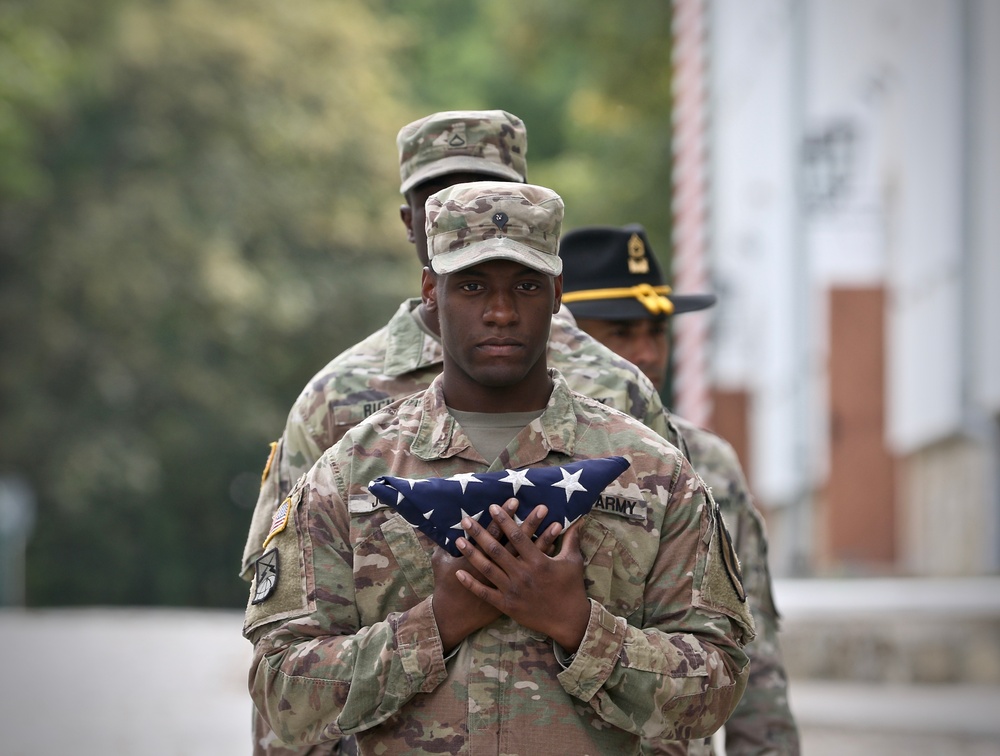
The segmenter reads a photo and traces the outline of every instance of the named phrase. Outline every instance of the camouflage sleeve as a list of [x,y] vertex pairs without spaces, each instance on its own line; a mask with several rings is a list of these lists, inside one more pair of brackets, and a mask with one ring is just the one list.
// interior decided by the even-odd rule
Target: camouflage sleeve
[[319,743],[372,727],[394,715],[416,693],[433,691],[448,675],[430,598],[417,602],[406,611],[389,613],[384,619],[361,627],[349,541],[350,517],[334,465],[325,456],[291,492],[288,523],[267,543],[266,559],[274,553],[274,590],[266,590],[266,574],[257,569],[243,633],[255,644],[248,688],[259,712],[282,741],[291,745]]
[[[799,749],[797,729],[788,704],[787,682],[777,637],[777,615],[772,597],[767,558],[767,545],[762,518],[754,506],[745,477],[735,451],[725,440],[680,418],[671,415],[670,423],[673,433],[668,438],[681,448],[710,489],[732,538],[741,563],[742,582],[751,606],[758,636],[744,648],[750,659],[750,674],[746,691],[726,725],[726,751],[729,756],[746,756],[778,753],[797,756]],[[672,743],[659,739],[643,740],[642,754],[686,753],[690,756],[712,753],[711,744],[702,742]]]
[[761,756],[778,753],[789,756],[798,756],[800,749],[798,730],[788,702],[788,682],[778,640],[778,614],[774,605],[767,561],[767,546],[763,520],[749,499],[732,513],[731,522],[737,552],[741,558],[745,585],[751,601],[758,637],[746,648],[751,660],[751,670],[747,688],[735,711],[726,724],[726,751],[729,756]]
[[283,436],[284,442],[284,453],[279,463],[278,470],[282,486],[286,486],[285,494],[303,474],[308,472],[322,455],[338,439],[332,439],[326,429],[327,415],[326,398],[324,394],[307,389],[294,404],[289,414]]
[[[680,459],[680,470],[668,494],[667,516],[659,529],[660,545],[644,589],[641,626],[633,625],[592,599],[590,620],[583,640],[571,663],[558,676],[565,691],[587,703],[608,723],[629,731],[672,739],[706,737],[721,727],[741,696],[749,672],[742,644],[753,635],[752,621],[730,565],[735,562],[723,536],[723,526],[702,483],[685,460]],[[607,552],[598,548],[591,559],[591,575]]]
[[789,707],[787,679],[778,641],[778,616],[773,599],[767,555],[767,544],[763,520],[755,506],[740,463],[732,446],[717,436],[703,431],[686,433],[692,462],[711,489],[734,541],[734,545],[741,562],[743,581],[752,609],[758,636],[746,647],[751,663],[750,677],[744,695],[726,726],[726,751],[729,756],[758,756],[775,753],[797,756],[799,749],[798,731]]
[[274,512],[291,490],[293,486],[316,462],[328,446],[315,429],[315,413],[310,410],[318,403],[325,404],[321,396],[307,387],[296,401],[289,414],[283,434],[273,449],[262,477],[262,484],[252,516],[239,573],[246,581],[251,580],[253,563],[262,553],[261,546],[268,532]]

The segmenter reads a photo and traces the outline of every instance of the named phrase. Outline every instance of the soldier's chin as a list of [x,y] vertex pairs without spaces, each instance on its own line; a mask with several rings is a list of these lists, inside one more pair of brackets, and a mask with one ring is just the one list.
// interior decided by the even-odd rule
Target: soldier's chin
[[516,374],[507,373],[507,374],[492,371],[488,374],[477,377],[477,382],[488,388],[495,388],[499,389],[506,388],[510,388],[518,385],[524,380],[524,373],[520,372]]

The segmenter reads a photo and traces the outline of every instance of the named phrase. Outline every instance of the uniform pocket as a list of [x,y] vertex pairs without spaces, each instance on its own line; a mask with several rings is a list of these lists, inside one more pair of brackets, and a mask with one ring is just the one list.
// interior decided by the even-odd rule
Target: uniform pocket
[[433,592],[433,574],[429,550],[431,542],[422,540],[411,526],[398,514],[387,508],[382,507],[363,513],[352,511],[351,523],[354,558],[355,593],[362,626],[369,625],[382,620],[391,612],[404,611],[414,606]]
[[623,543],[628,529],[642,529],[641,525],[619,518],[608,517],[609,522],[591,513],[581,525],[581,549],[585,565],[585,578],[588,596],[599,602],[612,613],[627,620],[640,619],[646,571]]

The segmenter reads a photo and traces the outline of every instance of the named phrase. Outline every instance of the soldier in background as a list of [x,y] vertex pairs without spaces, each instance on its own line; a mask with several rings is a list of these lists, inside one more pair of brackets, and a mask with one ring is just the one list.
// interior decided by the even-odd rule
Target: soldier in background
[[[552,315],[559,309],[562,263],[556,251],[563,210],[558,194],[538,186],[487,182],[451,186],[426,201],[429,265],[423,272],[422,301],[440,327],[444,368],[427,389],[378,411],[347,434],[296,484],[267,533],[268,549],[257,563],[244,630],[256,647],[249,685],[257,707],[286,742],[308,744],[355,733],[360,752],[637,753],[641,734],[656,738],[706,737],[721,726],[740,697],[747,672],[742,646],[754,631],[724,525],[703,484],[679,450],[636,420],[571,390],[557,370],[548,370],[546,356]],[[460,558],[453,558],[371,496],[367,482],[388,474],[412,480],[557,465],[611,454],[624,454],[632,464],[604,492],[630,506],[597,508],[564,533],[554,556],[532,541],[498,506],[490,512],[514,547],[509,553],[467,516],[461,519]],[[542,538],[560,535],[555,524]]]
[[[716,297],[710,294],[676,294],[666,285],[643,226],[634,224],[621,227],[600,226],[579,228],[566,233],[561,241],[560,255],[564,261],[564,302],[582,329],[642,369],[659,390],[664,384],[669,355],[669,317],[713,306]],[[797,755],[800,751],[797,728],[788,704],[787,679],[777,638],[778,616],[773,600],[767,560],[767,544],[762,517],[753,504],[741,466],[732,447],[719,437],[672,414],[673,423],[680,430],[680,446],[718,502],[742,564],[744,582],[756,623],[757,639],[746,648],[752,662],[747,691],[725,727],[727,756]],[[711,742],[670,743],[651,741],[644,744],[644,753],[687,754],[711,754]]]
[[[262,486],[249,531],[241,566],[241,575],[249,581],[276,511],[295,483],[347,430],[389,403],[426,388],[442,370],[443,354],[436,314],[427,310],[419,297],[404,301],[386,326],[333,359],[308,382],[291,409],[282,437],[274,445],[264,471]],[[432,193],[457,183],[479,180],[526,181],[527,132],[521,119],[502,110],[481,111],[448,111],[433,114],[402,127],[397,137],[401,182],[400,190],[406,201],[400,209],[400,216],[422,266],[429,264],[424,220],[425,202]],[[664,411],[658,392],[640,370],[576,327],[567,309],[563,308],[552,317],[547,364],[560,370],[571,388],[636,418],[676,445],[678,434]],[[332,742],[310,749],[285,748],[256,713],[254,717],[254,754],[273,756],[333,753],[338,746]]]

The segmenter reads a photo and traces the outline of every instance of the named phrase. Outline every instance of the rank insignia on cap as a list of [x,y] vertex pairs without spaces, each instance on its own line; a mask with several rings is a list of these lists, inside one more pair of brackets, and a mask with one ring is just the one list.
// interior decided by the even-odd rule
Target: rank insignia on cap
[[628,264],[629,272],[633,274],[647,274],[649,271],[649,262],[646,256],[646,251],[644,243],[638,234],[633,233],[628,242]]
[[278,442],[270,442],[270,451],[262,473],[261,484],[263,486],[269,476],[278,444]]
[[509,219],[508,215],[504,212],[497,212],[492,216],[492,220],[495,225],[501,230],[499,231],[504,231]]
[[255,563],[255,573],[254,594],[250,604],[258,604],[270,597],[276,588],[279,572],[279,553],[277,549],[272,549],[259,557]]
[[266,548],[268,544],[275,536],[286,528],[291,511],[292,505],[291,497],[284,500],[275,512],[269,531],[263,543],[262,548]]

